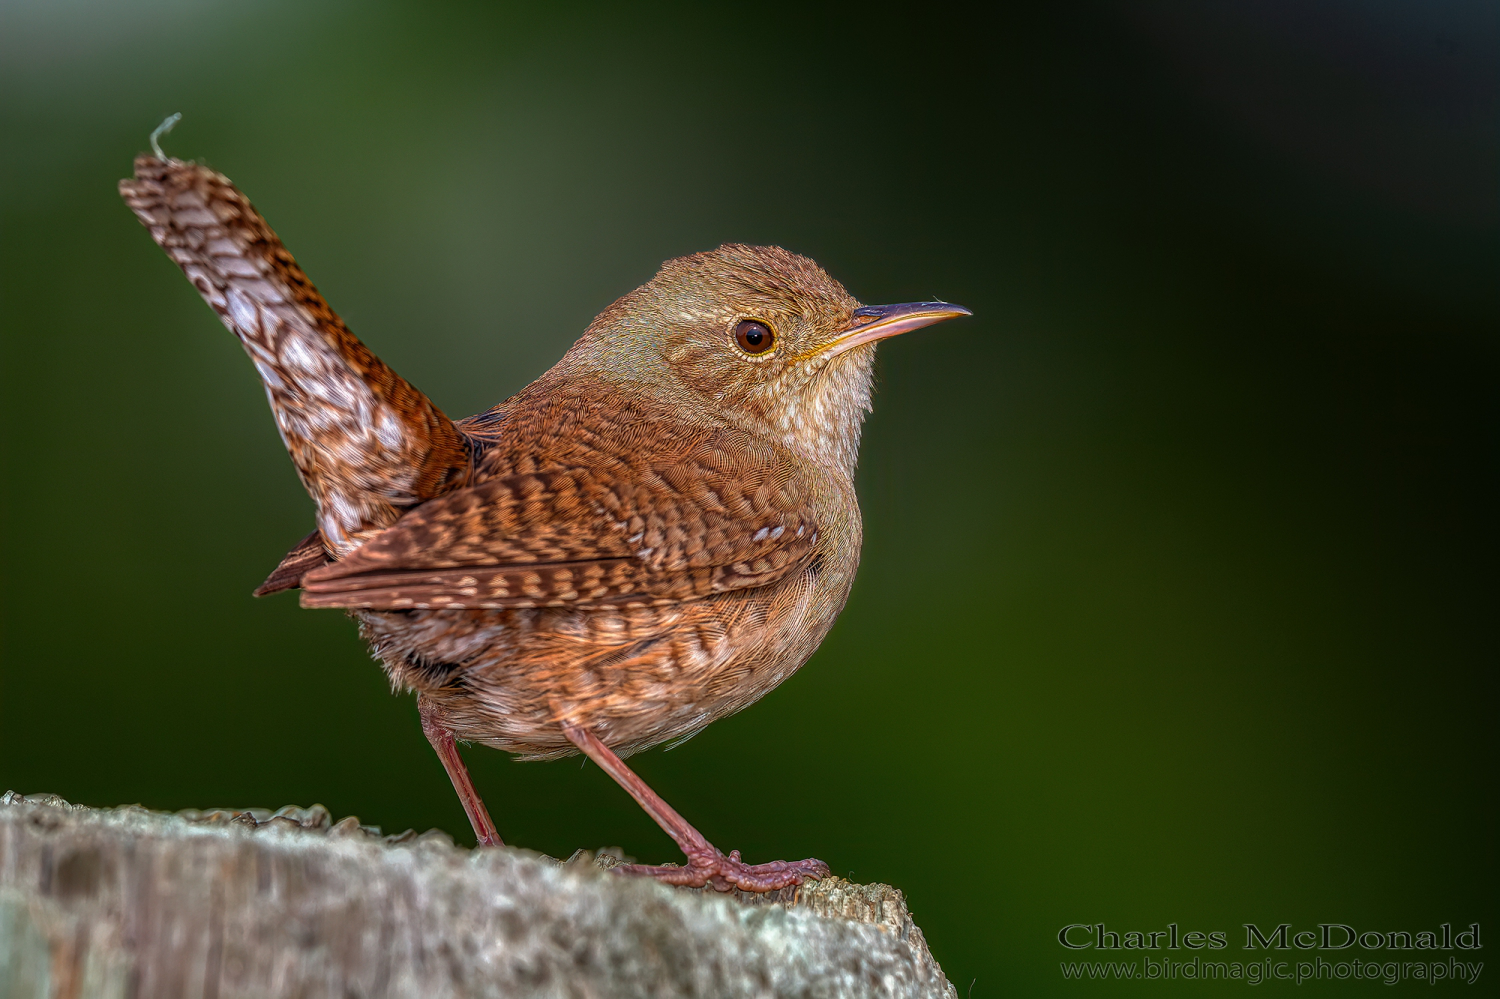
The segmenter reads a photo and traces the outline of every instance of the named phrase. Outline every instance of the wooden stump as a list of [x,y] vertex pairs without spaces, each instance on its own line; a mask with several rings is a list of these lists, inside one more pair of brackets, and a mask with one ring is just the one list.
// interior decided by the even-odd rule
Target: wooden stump
[[7,794],[0,801],[0,995],[28,999],[142,999],[268,997],[706,996],[956,996],[931,955],[898,890],[831,878],[764,896],[678,889],[607,873],[615,858],[580,853],[564,863],[519,849],[464,850],[440,831],[384,837],[352,818],[333,823],[323,807],[162,815],[134,806],[92,810],[55,797]]

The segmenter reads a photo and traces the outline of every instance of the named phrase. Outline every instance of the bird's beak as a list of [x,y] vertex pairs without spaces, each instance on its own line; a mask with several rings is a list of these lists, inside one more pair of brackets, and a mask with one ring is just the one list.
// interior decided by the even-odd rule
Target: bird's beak
[[961,306],[943,302],[920,302],[893,305],[861,307],[854,312],[847,330],[821,351],[828,356],[836,355],[861,345],[954,318],[972,315],[971,311]]

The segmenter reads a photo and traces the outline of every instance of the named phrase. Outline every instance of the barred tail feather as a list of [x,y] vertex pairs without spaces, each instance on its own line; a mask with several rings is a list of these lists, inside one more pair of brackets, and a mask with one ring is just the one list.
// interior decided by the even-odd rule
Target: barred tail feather
[[325,301],[263,218],[226,177],[198,164],[143,155],[136,160],[133,178],[119,182],[122,198],[243,345],[261,377],[280,432],[304,484],[318,505],[318,526],[330,551],[339,557],[396,521],[405,509],[466,482],[471,465],[467,439],[427,397],[397,375],[353,335]]

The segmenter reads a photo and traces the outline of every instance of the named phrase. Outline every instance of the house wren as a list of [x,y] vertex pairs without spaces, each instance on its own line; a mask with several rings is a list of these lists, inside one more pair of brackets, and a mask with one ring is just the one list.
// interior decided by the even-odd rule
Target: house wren
[[244,346],[263,381],[280,434],[317,508],[316,529],[285,558],[257,595],[300,586],[302,606],[345,608],[396,686],[416,692],[422,726],[453,782],[482,846],[502,842],[457,752],[456,740],[478,742],[534,760],[584,753],[622,785],[684,850],[687,865],[621,867],[674,884],[765,892],[828,873],[821,860],[746,865],[736,851],[724,856],[629,770],[620,757],[696,732],[764,696],[810,658],[845,603],[859,561],[861,522],[853,481],[862,421],[870,406],[874,345],[881,339],[969,312],[943,302],[864,307],[812,261],[779,248],[733,245],[668,261],[651,281],[610,305],[554,367],[513,397],[480,414],[454,422],[368,350],[333,312],[249,201],[223,176],[197,164],[142,155],[120,189],[125,201]]

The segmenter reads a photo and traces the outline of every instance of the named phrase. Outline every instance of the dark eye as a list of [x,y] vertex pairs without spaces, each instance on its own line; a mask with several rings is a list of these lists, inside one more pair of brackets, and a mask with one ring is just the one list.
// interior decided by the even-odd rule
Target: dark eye
[[736,342],[740,349],[751,355],[763,354],[770,350],[774,344],[774,334],[768,326],[755,320],[745,320],[738,323],[734,332]]

